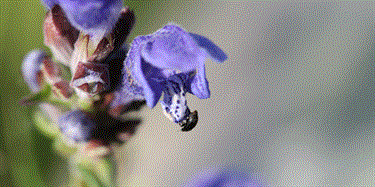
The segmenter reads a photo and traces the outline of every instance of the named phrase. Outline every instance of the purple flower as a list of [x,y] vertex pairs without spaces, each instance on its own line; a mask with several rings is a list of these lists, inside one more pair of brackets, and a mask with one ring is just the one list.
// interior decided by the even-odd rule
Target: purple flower
[[120,15],[120,12],[122,8],[122,0],[65,0],[43,0],[43,1],[47,8],[51,9],[55,5],[59,5],[64,11],[70,23],[76,28],[93,37],[100,39],[106,34],[110,32],[114,26]]
[[254,187],[261,187],[260,183],[253,179],[248,175],[238,171],[228,170],[208,169],[210,170],[206,170],[199,173],[185,184],[184,187],[222,187],[233,186]]
[[207,56],[217,62],[223,62],[228,58],[223,51],[208,39],[202,36],[187,32],[181,28],[173,24],[169,24],[152,34],[135,38],[128,53],[128,55],[124,63],[124,75],[122,87],[118,92],[124,94],[123,98],[118,98],[114,105],[129,102],[134,95],[142,95],[146,101],[148,106],[152,108],[156,105],[163,92],[165,97],[161,103],[167,117],[176,123],[180,123],[188,118],[190,113],[185,96],[187,92],[195,95],[202,100],[210,97],[210,93],[208,83],[206,79],[204,62]]

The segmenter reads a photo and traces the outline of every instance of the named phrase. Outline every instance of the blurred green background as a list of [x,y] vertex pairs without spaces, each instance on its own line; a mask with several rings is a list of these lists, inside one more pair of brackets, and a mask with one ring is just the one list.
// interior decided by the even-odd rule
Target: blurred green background
[[[155,31],[171,21],[180,24],[189,31],[206,36],[220,46],[229,55],[229,61],[219,65],[207,60],[206,69],[212,95],[210,99],[201,100],[189,95],[189,105],[192,110],[198,110],[200,115],[198,127],[188,133],[183,133],[163,116],[159,105],[152,110],[145,108],[141,113],[144,121],[137,134],[125,145],[116,150],[116,158],[119,164],[118,184],[122,186],[177,186],[182,184],[198,171],[211,167],[236,167],[253,173],[265,184],[272,186],[375,186],[375,128],[374,121],[375,103],[374,24],[375,4],[370,2],[320,3],[299,3],[289,4],[265,2],[197,1],[124,1],[135,13],[138,20],[128,41],[139,35],[145,35]],[[1,21],[1,52],[0,117],[0,185],[33,186],[63,184],[66,177],[66,161],[51,150],[51,141],[44,137],[31,125],[31,108],[18,105],[18,101],[29,93],[22,79],[20,68],[23,57],[31,50],[37,48],[48,49],[43,46],[42,24],[45,11],[39,1],[2,1],[0,5]]]

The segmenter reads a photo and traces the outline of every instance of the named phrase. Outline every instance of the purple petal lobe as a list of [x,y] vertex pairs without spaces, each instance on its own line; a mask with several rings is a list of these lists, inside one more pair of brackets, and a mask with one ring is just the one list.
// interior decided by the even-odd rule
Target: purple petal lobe
[[193,37],[197,44],[204,49],[208,53],[212,60],[213,60],[220,63],[225,61],[227,59],[227,55],[217,46],[211,41],[207,38],[203,36],[198,35],[193,33],[190,33],[190,36]]
[[207,81],[205,73],[205,67],[204,65],[200,65],[190,83],[190,88],[192,93],[196,96],[201,99],[206,99],[210,97],[210,93],[208,81]]
[[[161,85],[159,80],[163,78],[160,78],[161,72],[159,69],[153,67],[147,63],[142,60],[141,65],[135,68],[135,72],[139,72],[135,75],[137,77],[139,81],[142,85],[145,99],[149,107],[152,108],[156,105],[159,100],[160,99],[163,88],[163,86]],[[142,70],[138,71],[138,69],[139,68]]]
[[142,88],[142,93],[147,104],[150,108],[154,107],[158,101],[161,95],[162,87],[156,79],[160,77],[161,73],[159,69],[153,67],[146,62],[141,58],[140,51],[144,42],[148,40],[150,36],[140,36],[135,38],[132,44],[131,48],[128,53],[128,57],[124,60],[123,77],[123,85],[121,89],[126,89],[134,85]]
[[[122,75],[118,78],[122,78],[122,80],[119,85],[114,92],[114,98],[112,102],[110,107],[113,109],[119,107],[124,106],[136,100],[144,100],[143,91],[143,89],[135,79],[132,73],[132,69],[134,58],[133,52],[132,52],[128,54],[129,58],[125,59],[125,61],[121,71],[122,71]],[[124,45],[119,51],[111,56],[109,57],[116,58],[122,58],[122,55],[126,55],[127,48]],[[110,67],[112,66],[113,68],[113,62]]]
[[142,57],[148,62],[154,66],[163,69],[169,69],[178,70],[184,72],[191,71],[196,68],[197,64],[203,60],[204,60],[205,54],[203,50],[198,46],[190,35],[185,31],[178,27],[174,25],[167,25],[153,34],[152,34],[150,39],[146,42],[142,50]]
[[[59,4],[63,9],[67,16],[71,24],[78,29],[94,37],[97,36],[100,38],[104,35],[110,32],[120,16],[120,12],[122,8],[122,0],[115,0],[111,1],[105,0],[85,0],[81,1],[75,0],[60,0]],[[47,2],[47,6],[53,3]]]
[[23,61],[22,69],[23,77],[29,88],[32,92],[38,92],[40,89],[40,80],[38,80],[40,77],[40,71],[41,65],[46,56],[45,52],[44,52],[40,50],[33,50],[27,54]]
[[[123,72],[128,75],[123,77],[123,83],[129,82],[127,76],[131,77],[133,82],[142,88],[143,95],[149,107],[154,107],[157,103],[163,91],[164,93],[164,100],[162,104],[164,111],[172,120],[178,123],[186,119],[189,114],[187,104],[177,102],[185,101],[185,96],[186,92],[192,93],[202,100],[210,97],[210,92],[208,86],[208,82],[206,79],[204,62],[208,53],[215,60],[221,62],[227,58],[225,54],[218,47],[205,37],[189,33],[176,25],[170,24],[165,26],[161,29],[150,35],[137,37],[133,42],[126,59],[125,58]],[[183,75],[181,84],[176,82],[172,81],[171,77],[176,75]],[[171,91],[175,82],[180,87],[183,85],[182,91]],[[130,86],[122,85],[125,89]],[[170,110],[172,107],[174,111]]]

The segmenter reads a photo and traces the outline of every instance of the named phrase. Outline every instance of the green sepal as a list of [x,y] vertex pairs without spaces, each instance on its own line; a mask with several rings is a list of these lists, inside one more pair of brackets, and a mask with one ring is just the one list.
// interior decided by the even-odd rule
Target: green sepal
[[97,176],[93,170],[88,167],[85,166],[81,164],[78,164],[77,167],[82,176],[83,181],[89,186],[94,187],[105,187],[106,185],[102,183],[98,176]]
[[106,186],[114,186],[113,184],[115,177],[115,167],[114,165],[115,161],[113,160],[111,155],[108,155],[98,160],[95,164],[95,169],[98,176],[105,185],[106,183]]
[[39,92],[31,94],[31,95],[26,97],[20,101],[20,104],[23,105],[31,105],[39,103],[45,101],[47,101],[50,96],[52,92],[52,87],[49,85],[45,85]]
[[96,157],[91,157],[90,153],[86,155],[80,155],[83,156],[79,160],[77,164],[78,171],[80,172],[82,176],[84,181],[91,186],[101,186],[110,187],[115,186],[114,183],[115,173],[114,160],[113,160],[111,155],[102,156]]
[[20,104],[23,105],[32,105],[44,102],[51,104],[60,108],[68,109],[72,107],[74,104],[74,102],[69,100],[67,101],[61,100],[55,97],[53,94],[51,85],[45,85],[39,92],[31,94],[31,95],[26,97],[20,101]]
[[46,136],[50,138],[52,138],[56,136],[59,132],[59,131],[58,127],[54,124],[50,118],[40,110],[37,110],[34,114],[33,118],[34,120],[35,125],[40,132]]
[[57,152],[58,153],[62,156],[68,158],[76,153],[78,149],[77,147],[74,147],[68,144],[61,133],[55,138],[55,139],[53,143],[53,147]]

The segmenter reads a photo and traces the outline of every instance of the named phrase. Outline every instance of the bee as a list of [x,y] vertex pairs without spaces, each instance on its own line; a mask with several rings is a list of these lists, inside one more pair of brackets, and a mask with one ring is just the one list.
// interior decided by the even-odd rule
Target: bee
[[185,132],[190,131],[197,125],[198,121],[198,112],[195,110],[194,112],[190,113],[188,117],[183,121],[178,124],[182,127],[181,131]]

